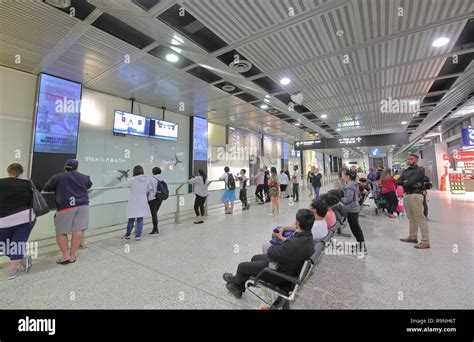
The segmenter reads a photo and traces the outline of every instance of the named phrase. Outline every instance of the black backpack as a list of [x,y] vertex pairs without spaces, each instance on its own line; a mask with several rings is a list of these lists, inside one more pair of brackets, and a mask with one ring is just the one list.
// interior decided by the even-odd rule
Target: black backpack
[[155,198],[160,200],[163,201],[169,198],[169,191],[166,182],[158,180],[157,186],[157,190],[155,194]]
[[227,186],[229,190],[233,190],[236,189],[236,183],[234,177],[231,173],[228,173],[228,177]]

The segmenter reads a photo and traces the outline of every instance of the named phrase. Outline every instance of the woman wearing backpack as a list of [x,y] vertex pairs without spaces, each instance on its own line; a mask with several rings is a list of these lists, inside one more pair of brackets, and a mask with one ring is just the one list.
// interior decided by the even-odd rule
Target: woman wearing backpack
[[228,166],[227,165],[224,169],[225,173],[219,178],[219,180],[223,180],[225,183],[225,191],[223,195],[221,200],[224,204],[225,208],[225,214],[233,214],[234,204],[235,199],[236,201],[235,190],[236,188],[235,179],[230,170]]
[[194,191],[195,197],[194,208],[196,215],[196,221],[194,221],[194,224],[200,224],[204,223],[203,219],[204,215],[204,205],[206,201],[208,194],[208,186],[206,182],[207,176],[205,172],[200,168],[197,175],[188,181],[190,184],[194,185]]
[[162,200],[156,197],[159,182],[165,182],[161,174],[162,172],[161,168],[155,166],[152,170],[153,176],[149,183],[151,190],[148,194],[148,203],[152,219],[153,228],[150,234],[159,234],[158,225],[158,219],[157,215],[160,208],[162,204]]
[[150,184],[147,180],[142,166],[138,165],[133,168],[133,177],[124,183],[120,184],[124,187],[130,188],[130,195],[127,207],[127,212],[128,222],[124,238],[129,241],[131,233],[136,219],[137,223],[135,237],[135,241],[140,241],[143,228],[143,219],[147,212],[148,202],[147,194],[152,190]]

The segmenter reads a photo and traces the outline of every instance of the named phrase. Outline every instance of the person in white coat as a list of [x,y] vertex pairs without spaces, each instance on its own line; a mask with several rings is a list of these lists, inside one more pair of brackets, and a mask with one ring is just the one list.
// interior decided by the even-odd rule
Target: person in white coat
[[130,188],[130,195],[127,207],[127,212],[128,222],[124,238],[128,240],[130,239],[131,232],[133,228],[135,220],[137,221],[135,236],[135,240],[138,241],[141,239],[141,235],[143,228],[143,219],[149,210],[148,205],[148,200],[147,195],[151,190],[150,182],[148,182],[142,166],[138,165],[133,168],[133,177],[128,180],[124,183],[122,183],[122,187]]

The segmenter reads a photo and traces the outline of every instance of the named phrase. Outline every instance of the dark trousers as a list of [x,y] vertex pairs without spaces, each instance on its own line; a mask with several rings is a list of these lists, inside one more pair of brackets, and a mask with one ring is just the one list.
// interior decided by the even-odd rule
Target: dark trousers
[[255,194],[258,199],[263,203],[264,203],[263,195],[264,185],[262,184],[258,184],[256,188]]
[[9,248],[6,248],[5,253],[10,259],[11,261],[23,259],[27,246],[26,244],[32,229],[36,222],[37,221],[33,221],[30,226],[29,222],[15,226],[7,228],[0,228],[0,242],[5,243],[7,246],[12,245],[11,251]]
[[299,184],[297,183],[293,183],[293,195],[294,201],[299,201]]
[[[245,291],[245,283],[248,278],[252,276],[256,276],[265,268],[269,265],[270,260],[267,255],[263,254],[253,256],[250,262],[243,262],[238,265],[238,268],[233,280],[233,284],[243,291]],[[281,278],[280,278],[267,274],[260,279],[276,284],[277,284],[281,287],[284,287],[284,285],[289,285],[289,283],[285,281],[282,282]]]
[[207,197],[203,197],[198,195],[195,195],[194,210],[196,214],[196,216],[204,216],[205,212],[204,209],[204,205],[206,201]]
[[153,232],[158,231],[158,219],[157,214],[160,207],[162,203],[162,200],[156,199],[153,200],[148,202],[151,214],[153,226]]
[[349,212],[347,215],[347,219],[352,233],[356,239],[357,242],[361,243],[365,241],[363,233],[359,223],[359,213],[357,213]]
[[265,201],[268,202],[270,201],[269,189],[269,185],[268,184],[264,184],[263,187],[265,195]]
[[395,212],[398,205],[398,199],[395,191],[389,191],[391,192],[381,193],[381,197],[387,200],[387,209],[390,214],[392,214]]
[[239,199],[242,203],[242,205],[245,209],[248,205],[247,194],[247,189],[240,189],[239,195]]

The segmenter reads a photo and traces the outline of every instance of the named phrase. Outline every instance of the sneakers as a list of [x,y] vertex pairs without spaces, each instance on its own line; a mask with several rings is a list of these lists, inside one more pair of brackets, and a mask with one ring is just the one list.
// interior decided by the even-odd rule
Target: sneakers
[[23,268],[26,274],[29,271],[32,265],[32,260],[31,256],[25,256],[21,261],[20,263]]
[[425,242],[422,242],[418,243],[418,244],[414,246],[414,248],[419,249],[428,249],[430,248],[430,244]]
[[223,276],[224,281],[226,281],[226,283],[231,283],[233,282],[233,278],[234,278],[232,274],[230,273],[224,273]]
[[247,210],[249,210],[250,206],[250,204],[247,204],[246,209]]
[[135,238],[136,241],[140,241],[142,239],[138,236],[136,237]]
[[414,243],[418,243],[418,240],[416,239],[414,239],[410,237],[406,238],[402,238],[399,240],[403,242]]
[[122,239],[129,240],[130,240],[130,236],[126,236],[126,235],[122,237]]
[[240,299],[242,296],[242,291],[233,284],[229,283],[225,283],[227,284],[225,285],[228,291],[232,293],[232,295],[238,299]]
[[14,279],[20,274],[20,270],[17,268],[16,270],[12,272],[8,271],[7,275],[7,279],[9,280],[13,280]]

